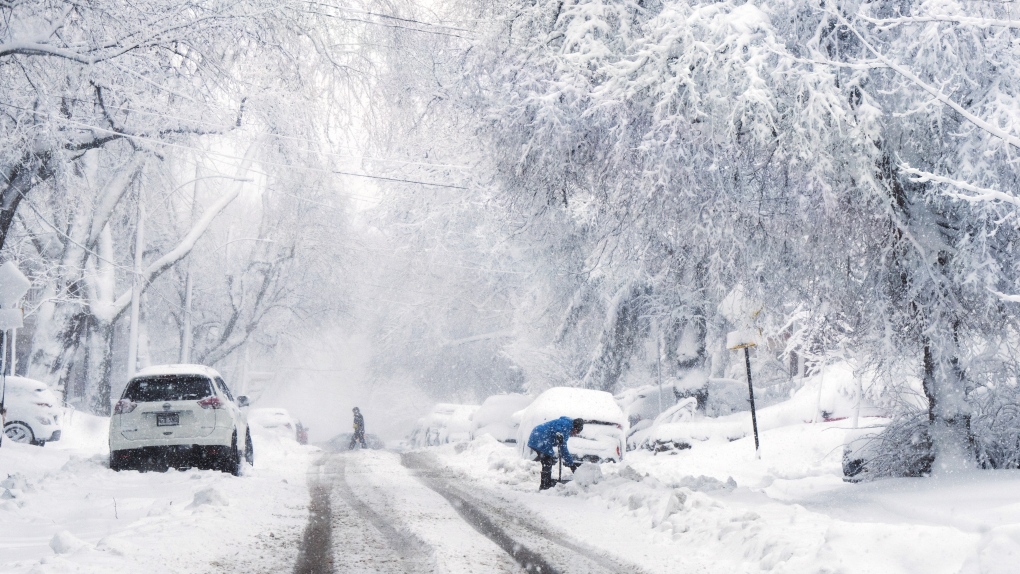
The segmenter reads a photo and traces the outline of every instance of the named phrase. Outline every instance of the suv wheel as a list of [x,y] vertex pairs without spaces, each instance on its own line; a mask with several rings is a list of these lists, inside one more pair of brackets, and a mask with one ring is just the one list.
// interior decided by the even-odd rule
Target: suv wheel
[[223,456],[221,460],[221,470],[236,476],[240,476],[241,454],[238,449],[236,429],[232,436],[230,448]]
[[130,451],[113,451],[110,456],[109,463],[109,468],[114,471],[120,471],[130,469],[133,464],[133,456],[127,453]]
[[251,466],[253,466],[254,460],[254,451],[251,439],[250,430],[246,430],[246,435],[244,457],[245,461]]
[[4,434],[13,442],[29,444],[36,444],[35,436],[30,427],[23,423],[18,421],[14,421],[4,425]]

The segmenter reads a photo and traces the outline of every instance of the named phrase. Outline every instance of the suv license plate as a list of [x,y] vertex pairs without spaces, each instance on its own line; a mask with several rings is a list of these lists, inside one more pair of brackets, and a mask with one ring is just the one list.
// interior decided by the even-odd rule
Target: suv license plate
[[175,426],[179,425],[179,413],[157,413],[156,418],[157,426]]

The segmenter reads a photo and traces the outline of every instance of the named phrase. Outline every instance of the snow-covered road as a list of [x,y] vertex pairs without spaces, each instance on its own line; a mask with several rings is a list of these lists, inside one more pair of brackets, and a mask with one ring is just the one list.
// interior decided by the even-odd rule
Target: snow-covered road
[[[380,450],[325,454],[309,471],[309,486],[313,498],[310,519],[296,573],[303,574],[334,572],[367,573],[501,573],[534,572],[639,573],[644,570],[570,536],[565,529],[551,525],[512,500],[441,464],[437,458],[424,452],[399,454]],[[328,525],[331,548],[323,543]]]
[[0,574],[184,572],[202,574],[246,573],[521,574],[525,572],[689,574],[743,573],[808,574],[1005,574],[1013,572],[1020,549],[1019,471],[981,471],[964,475],[845,484],[839,477],[840,423],[806,424],[764,432],[764,459],[755,461],[749,439],[700,446],[671,456],[631,451],[625,464],[603,464],[599,482],[576,481],[539,493],[537,464],[520,458],[513,448],[488,438],[406,453],[371,450],[329,452],[270,436],[256,436],[256,465],[239,478],[215,471],[113,472],[105,465],[104,420],[79,414],[67,440],[41,448],[7,443],[0,450]]
[[419,573],[440,574],[552,572],[642,572],[646,570],[570,535],[572,509],[564,509],[563,522],[549,520],[526,508],[516,493],[456,471],[429,452],[399,453],[373,450],[333,453],[270,436],[255,436],[256,464],[240,477],[197,469],[164,472],[110,471],[105,448],[106,420],[79,414],[66,441],[42,448],[6,443],[0,454],[0,574],[181,572],[198,573]]

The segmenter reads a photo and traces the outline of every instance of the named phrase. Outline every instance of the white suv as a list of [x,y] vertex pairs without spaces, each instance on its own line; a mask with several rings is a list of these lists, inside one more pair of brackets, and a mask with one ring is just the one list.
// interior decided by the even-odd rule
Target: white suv
[[164,365],[147,368],[139,372],[130,380],[115,407],[110,426],[110,468],[117,471],[134,467],[164,469],[170,466],[185,467],[214,468],[237,475],[241,471],[242,457],[249,464],[253,464],[254,454],[246,415],[242,408],[248,405],[247,397],[241,396],[235,400],[223,379],[214,369],[200,365]]

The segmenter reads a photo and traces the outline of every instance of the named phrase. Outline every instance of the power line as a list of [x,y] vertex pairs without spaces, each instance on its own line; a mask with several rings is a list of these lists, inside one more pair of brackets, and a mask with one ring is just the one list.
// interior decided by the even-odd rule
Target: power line
[[[54,118],[52,114],[36,112],[32,110],[11,104],[0,102],[1,105],[46,116],[50,119],[111,135],[122,137],[126,139],[145,141],[168,147],[200,152],[229,159],[240,160],[244,158],[225,153],[201,149],[196,147],[164,141],[153,137],[130,134],[77,121],[66,118]],[[441,183],[364,174],[304,166],[300,166],[264,160],[259,160],[259,164],[288,169],[294,169],[388,181],[408,183],[430,186],[468,190],[467,187]],[[269,178],[270,174],[262,173]]]
[[384,14],[347,7],[306,0],[306,3],[335,9],[343,11],[360,13],[377,17],[434,27],[444,28],[471,33],[472,31],[468,29],[421,21],[413,19]]
[[[428,162],[361,155],[344,155],[327,152],[316,149],[305,149],[319,155],[342,159],[349,159],[386,162],[437,168],[446,168],[462,170],[469,170],[472,166],[451,164],[440,164]],[[202,126],[217,128],[221,129],[222,125],[211,122],[145,110],[114,104],[105,104],[106,108],[119,110],[133,113],[180,121]],[[264,135],[269,138],[295,141],[315,145],[320,145],[324,142],[293,136],[269,133]],[[94,101],[77,98],[59,98],[53,97],[64,101],[88,104],[94,104]],[[0,101],[0,104],[24,111],[30,111],[36,114],[40,112]],[[340,149],[356,150],[357,148],[340,145]],[[224,107],[224,110],[231,111]]]

